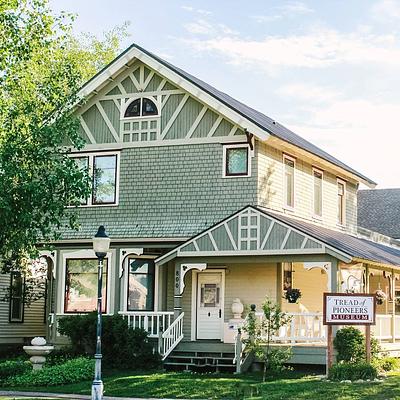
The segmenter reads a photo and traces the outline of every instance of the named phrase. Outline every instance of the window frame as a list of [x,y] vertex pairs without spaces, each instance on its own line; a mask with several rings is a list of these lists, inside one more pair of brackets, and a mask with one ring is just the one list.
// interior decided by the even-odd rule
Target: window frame
[[[134,96],[129,98],[126,102],[121,109],[120,119],[124,121],[136,120],[145,119],[149,119],[160,118],[161,114],[160,112],[161,110],[161,105],[158,99],[158,95],[157,97],[153,96],[144,96],[140,95],[138,96]],[[125,116],[126,111],[130,104],[137,100],[140,99],[140,116],[126,117]],[[149,115],[143,115],[143,99],[146,99],[144,98],[151,100],[155,105],[157,109],[157,114]]]
[[[238,143],[234,144],[231,144],[223,145],[223,166],[222,177],[225,178],[240,178],[251,177],[251,157],[250,148],[249,144],[245,143]],[[247,150],[247,168],[246,173],[229,174],[228,171],[228,161],[227,157],[230,149],[238,149],[242,148]]]
[[[283,172],[282,176],[283,182],[283,209],[291,211],[294,211],[296,203],[296,189],[295,191],[296,185],[296,158],[287,154],[284,153],[282,157],[282,164]],[[288,160],[292,162],[293,162],[293,205],[290,205],[286,203],[287,197],[286,174],[286,165],[285,161]]]
[[[67,303],[66,300],[67,278],[67,268],[68,260],[99,260],[95,255],[91,256],[77,256],[65,257],[64,262],[63,275],[62,310],[62,314],[68,315],[87,314],[96,311],[97,307],[91,311],[66,311],[66,307]],[[107,253],[107,257],[103,258],[107,260],[107,267],[105,270],[106,277],[105,290],[105,298],[102,299],[102,304],[104,304],[105,312],[104,310],[103,314],[107,314],[109,309],[109,296],[110,284],[109,286],[110,278],[110,268],[111,260],[110,253]],[[96,275],[98,275],[98,265],[97,267]],[[96,290],[96,300],[97,298],[97,288]],[[103,267],[103,275],[104,273],[104,265]]]
[[[94,152],[71,153],[71,158],[74,159],[84,158],[88,158],[88,168],[92,187],[91,188],[91,192],[87,199],[85,204],[81,204],[76,207],[82,208],[91,207],[111,207],[119,205],[119,192],[120,170],[120,151],[97,151]],[[115,197],[115,202],[99,203],[94,203],[94,162],[96,157],[100,157],[103,156],[116,156],[115,185],[114,193]],[[76,206],[69,206],[69,208],[73,208]]]
[[[347,188],[346,181],[340,178],[337,178],[336,192],[337,204],[337,225],[341,227],[345,227],[346,225],[346,202]],[[339,220],[339,204],[338,200],[339,192],[338,193],[339,184],[342,184],[344,189],[343,194],[341,197],[342,201],[342,221]]]
[[[24,305],[25,297],[25,276],[22,276],[20,272],[16,271],[11,271],[10,276],[10,288],[9,309],[9,323],[24,323],[25,303]],[[22,293],[20,298],[21,302],[21,317],[18,319],[13,319],[12,316],[12,311],[13,309],[12,304],[15,297],[13,295],[13,280],[15,275],[19,275],[21,278],[21,286],[22,284],[21,293]]]
[[[155,262],[155,257],[147,257],[131,255],[127,257],[127,271],[126,288],[125,311],[130,312],[155,312],[157,308],[156,307],[156,290],[158,290],[156,283],[156,276],[157,272]],[[153,287],[152,306],[152,310],[129,309],[128,305],[129,295],[129,280],[131,272],[130,271],[130,262],[134,260],[142,260],[152,262],[154,267],[154,273],[152,274],[146,273],[148,274],[140,273],[136,275],[148,275],[146,276],[153,275]]]
[[[323,208],[324,200],[323,202],[324,184],[324,171],[318,168],[314,167],[312,167],[312,182],[313,188],[312,193],[313,197],[312,202],[312,210],[313,218],[321,220],[323,217]],[[315,173],[317,173],[321,175],[321,205],[320,203],[321,209],[321,213],[320,215],[315,212],[316,211],[315,196],[315,182],[316,176],[315,178]]]

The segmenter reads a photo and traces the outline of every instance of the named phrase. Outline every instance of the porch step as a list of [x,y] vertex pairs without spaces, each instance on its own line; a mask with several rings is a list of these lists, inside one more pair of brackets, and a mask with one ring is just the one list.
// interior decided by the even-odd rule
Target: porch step
[[234,356],[234,349],[232,344],[227,346],[221,343],[216,343],[210,348],[209,343],[193,343],[188,346],[182,343],[171,353],[163,363],[166,370],[188,370],[200,372],[235,372],[235,365],[233,364]]

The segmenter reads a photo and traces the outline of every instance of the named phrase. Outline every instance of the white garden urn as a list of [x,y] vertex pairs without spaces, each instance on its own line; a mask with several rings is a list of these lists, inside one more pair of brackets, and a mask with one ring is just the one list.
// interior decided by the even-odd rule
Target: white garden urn
[[233,301],[231,308],[234,318],[235,319],[240,319],[242,318],[242,314],[244,310],[244,307],[240,299],[239,298],[235,298]]
[[30,361],[33,366],[33,370],[38,370],[42,368],[46,360],[46,356],[54,350],[54,346],[46,345],[46,340],[42,337],[36,337],[32,339],[30,346],[23,346],[23,350],[30,356]]

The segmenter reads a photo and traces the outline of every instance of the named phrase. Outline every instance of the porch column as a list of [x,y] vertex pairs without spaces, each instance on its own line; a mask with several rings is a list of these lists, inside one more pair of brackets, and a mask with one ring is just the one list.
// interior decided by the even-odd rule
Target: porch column
[[370,290],[369,288],[370,276],[369,265],[367,264],[363,264],[363,265],[365,269],[365,285],[364,292],[367,294],[369,294]]
[[392,341],[394,344],[396,340],[395,338],[396,326],[396,322],[395,318],[396,314],[396,308],[395,310],[396,305],[395,294],[395,279],[396,281],[394,270],[393,268],[391,271],[391,285],[392,305],[392,311],[391,330]]
[[179,316],[182,311],[182,300],[181,283],[180,285],[181,279],[181,265],[179,262],[175,262],[174,277],[174,319],[175,319]]
[[334,257],[331,261],[330,265],[331,267],[329,272],[330,274],[330,292],[333,293],[337,292],[338,290],[338,260],[335,258]]

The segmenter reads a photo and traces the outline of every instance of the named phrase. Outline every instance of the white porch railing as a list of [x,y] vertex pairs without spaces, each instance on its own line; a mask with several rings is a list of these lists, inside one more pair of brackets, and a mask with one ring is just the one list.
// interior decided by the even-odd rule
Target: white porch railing
[[148,333],[149,337],[155,338],[159,338],[159,332],[164,332],[168,328],[169,328],[173,321],[174,313],[169,311],[151,312],[128,311],[124,312],[119,312],[119,314],[123,316],[123,318],[127,320],[128,326],[134,329],[139,328],[146,330]]
[[[322,313],[286,313],[291,317],[291,321],[285,326],[281,327],[277,335],[273,337],[273,341],[283,343],[289,343],[293,344],[298,343],[326,343],[326,328],[323,324],[323,317]],[[394,338],[392,332],[392,322],[393,316],[386,314],[376,314],[376,324],[371,326],[371,333],[377,340],[381,341],[397,339],[400,339],[400,315],[395,315]],[[262,319],[264,314],[260,312],[256,312],[256,317]],[[365,328],[361,327],[359,328],[362,330]]]
[[[326,342],[326,329],[323,323],[323,318],[322,313],[286,313],[291,317],[291,321],[285,326],[281,327],[277,335],[272,338],[274,342],[291,343],[291,344],[298,343],[311,343]],[[262,319],[264,314],[260,312],[256,312],[256,318]]]
[[184,313],[182,312],[165,331],[161,334],[160,352],[162,356],[163,361],[172,351],[179,343],[183,338],[183,321]]

